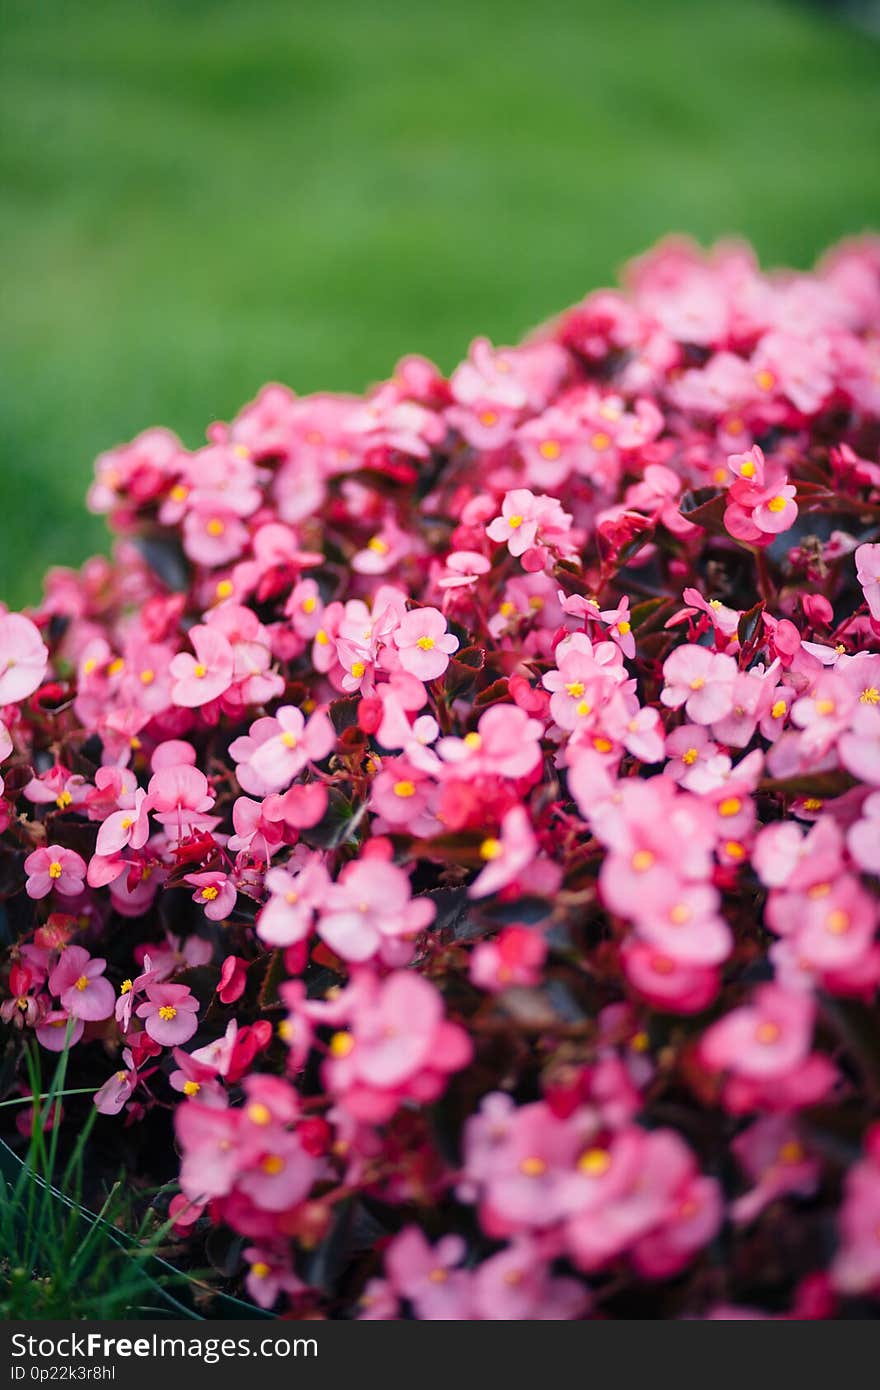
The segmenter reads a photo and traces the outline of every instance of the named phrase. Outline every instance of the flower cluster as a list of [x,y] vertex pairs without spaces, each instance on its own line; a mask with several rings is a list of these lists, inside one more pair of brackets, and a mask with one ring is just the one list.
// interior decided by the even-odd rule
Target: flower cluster
[[[7,936],[0,1015],[11,1062],[29,1042],[70,1054],[68,1076],[95,1091],[99,1141],[113,1147],[123,1126],[155,1131],[143,1180],[180,1182],[170,1207],[176,1236],[202,1263],[223,1246],[222,1277],[240,1277],[254,1302],[298,1316],[446,1319],[858,1316],[880,1293],[880,1077],[875,1009],[880,966],[880,242],[840,246],[810,274],[762,275],[745,246],[663,245],[628,269],[624,290],[596,292],[518,347],[497,349],[481,338],[450,377],[416,356],[366,396],[298,395],[273,384],[194,451],[158,428],[99,457],[90,502],[117,534],[115,557],[49,573],[38,609],[0,615],[0,882]],[[204,1241],[219,1226],[238,1242]]]

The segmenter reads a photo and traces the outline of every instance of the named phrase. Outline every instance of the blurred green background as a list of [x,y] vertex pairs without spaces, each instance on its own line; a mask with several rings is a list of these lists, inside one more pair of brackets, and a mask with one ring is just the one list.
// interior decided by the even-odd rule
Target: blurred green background
[[76,563],[106,542],[102,521],[87,516],[82,501],[95,453],[153,423],[168,424],[194,446],[210,418],[227,418],[268,378],[298,388],[360,388],[384,375],[404,351],[423,351],[450,369],[477,332],[505,342],[613,275],[623,260],[673,229],[707,239],[733,231],[752,238],[764,260],[806,266],[829,240],[880,223],[880,44],[821,10],[773,0],[680,0],[635,4],[620,0],[325,0],[82,0],[0,0],[0,254],[3,266],[0,345],[0,597],[16,605],[36,600],[47,563]]

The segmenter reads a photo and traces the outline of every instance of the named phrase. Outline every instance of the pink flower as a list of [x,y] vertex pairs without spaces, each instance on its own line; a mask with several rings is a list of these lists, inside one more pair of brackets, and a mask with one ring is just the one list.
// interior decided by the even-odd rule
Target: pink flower
[[136,1009],[137,1016],[145,1021],[146,1032],[157,1042],[164,1046],[178,1046],[193,1036],[198,1026],[197,1015],[199,1003],[187,986],[165,983],[152,983],[147,985],[147,1000]]
[[458,639],[448,632],[446,620],[438,609],[428,607],[412,610],[404,614],[394,631],[394,641],[403,669],[423,682],[436,679],[442,675],[448,666],[449,656],[457,650],[459,645]]
[[667,657],[663,667],[665,684],[661,694],[662,703],[669,708],[685,707],[686,715],[696,724],[709,725],[725,717],[733,708],[733,690],[737,672],[736,662],[729,655],[710,652],[706,647],[688,644],[677,648]]
[[495,542],[506,542],[511,555],[519,556],[535,544],[541,511],[538,498],[528,489],[516,489],[507,493],[503,499],[501,515],[492,521],[486,529],[488,537]]
[[251,738],[255,744],[247,762],[249,773],[245,789],[259,795],[284,790],[310,761],[320,761],[330,753],[336,744],[336,734],[328,717],[323,711],[317,711],[307,722],[301,711],[294,706],[286,705],[277,710],[274,720],[261,719],[251,726]]
[[375,1122],[386,1121],[407,1098],[431,1101],[442,1093],[448,1075],[466,1066],[472,1055],[470,1040],[462,1029],[444,1018],[442,1000],[436,988],[421,976],[398,969],[379,984],[371,984],[353,1010],[351,1031],[334,1034],[323,1070],[326,1085],[341,1097],[351,1114]]
[[868,1156],[851,1168],[846,1177],[844,1199],[839,1218],[840,1246],[831,1270],[834,1286],[845,1294],[860,1294],[873,1292],[880,1288],[880,1180],[880,1130],[876,1124],[869,1130],[867,1142]]
[[195,887],[197,891],[193,895],[193,901],[203,906],[207,919],[215,921],[223,921],[234,910],[237,899],[237,889],[234,880],[228,875],[221,873],[205,872],[185,875],[185,881]]
[[460,1320],[468,1318],[470,1309],[471,1287],[468,1271],[453,1268],[465,1258],[465,1242],[455,1235],[443,1236],[434,1247],[430,1246],[422,1232],[416,1226],[408,1226],[396,1236],[386,1252],[385,1263],[391,1286],[398,1295],[411,1303],[418,1318],[422,1320]]
[[122,1054],[125,1067],[115,1072],[94,1095],[94,1103],[99,1113],[113,1115],[120,1113],[138,1085],[138,1073],[131,1050],[126,1047]]
[[472,1296],[476,1316],[484,1320],[522,1321],[527,1320],[569,1320],[579,1318],[587,1311],[589,1297],[583,1285],[577,1280],[553,1275],[538,1243],[527,1237],[519,1237],[479,1265],[473,1274]]
[[190,1099],[187,1104],[178,1106],[174,1116],[175,1131],[182,1150],[180,1182],[184,1195],[192,1201],[203,1201],[208,1198],[222,1196],[231,1190],[238,1166],[237,1135],[238,1113],[228,1109],[205,1105]]
[[51,993],[59,998],[61,1006],[70,1017],[90,1021],[98,1021],[109,1017],[113,1014],[115,1003],[115,993],[111,984],[103,976],[106,966],[106,960],[91,958],[84,948],[72,945],[64,950],[48,981]]
[[272,869],[266,876],[266,887],[271,895],[259,914],[256,926],[257,934],[267,945],[286,947],[308,937],[316,914],[326,902],[330,881],[321,855],[315,854],[297,862],[298,873],[294,874],[283,868]]
[[37,628],[28,618],[16,613],[1,613],[0,618],[0,707],[22,701],[38,689],[46,673],[49,654]]
[[231,955],[224,958],[217,990],[218,997],[222,1003],[234,1003],[240,998],[246,987],[248,962],[242,958]]
[[154,773],[148,787],[148,804],[158,822],[181,839],[200,827],[206,827],[216,823],[206,814],[214,804],[214,798],[209,789],[208,780],[201,771],[187,764],[182,763],[177,765],[164,766]]
[[130,799],[132,804],[124,809],[114,812],[104,820],[99,830],[96,845],[96,853],[101,856],[111,856],[120,852],[124,847],[129,846],[133,849],[141,849],[146,842],[150,832],[147,793],[139,787]]
[[779,1076],[794,1070],[807,1057],[813,1025],[814,1005],[808,995],[788,992],[776,985],[767,984],[755,989],[752,1004],[734,1010],[708,1029],[703,1036],[700,1047],[702,1061],[712,1069],[731,1071],[741,1076],[758,1080]]
[[860,545],[854,552],[858,581],[861,586],[872,617],[875,621],[880,622],[880,543]]
[[86,864],[78,852],[53,844],[30,853],[24,863],[24,869],[28,877],[26,887],[27,895],[33,899],[45,898],[53,889],[62,896],[75,897],[83,891],[87,868]]
[[318,931],[323,940],[343,959],[359,962],[368,960],[378,954],[384,941],[414,937],[434,920],[436,909],[432,901],[423,897],[412,899],[409,880],[402,868],[377,860],[363,860],[350,863],[342,870],[337,883],[330,885],[324,896],[318,923]]
[[540,983],[540,972],[547,954],[546,942],[540,932],[525,926],[512,925],[501,932],[496,941],[479,942],[471,955],[470,974],[472,982],[481,988],[492,991],[502,991],[510,986],[535,987]]
[[196,654],[180,653],[170,662],[170,672],[174,680],[171,696],[174,705],[189,708],[200,707],[224,694],[232,684],[235,662],[234,650],[226,637],[214,627],[194,626],[188,634]]
[[503,819],[499,837],[489,836],[480,845],[480,854],[486,865],[467,889],[470,898],[481,898],[497,892],[503,887],[517,879],[536,857],[538,847],[533,834],[528,814],[523,807],[518,806],[511,809]]

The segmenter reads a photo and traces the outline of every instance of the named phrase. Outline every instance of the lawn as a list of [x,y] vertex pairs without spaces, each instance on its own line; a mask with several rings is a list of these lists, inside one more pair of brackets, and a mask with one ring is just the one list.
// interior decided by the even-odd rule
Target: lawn
[[880,44],[811,8],[757,0],[598,4],[591,0],[378,0],[334,0],[318,7],[289,0],[151,0],[134,6],[106,0],[4,3],[0,4],[0,252],[5,268],[0,341],[0,597],[16,605],[35,600],[46,564],[77,562],[104,543],[102,524],[84,514],[81,503],[96,452],[156,421],[169,424],[194,446],[208,419],[227,416],[266,379],[279,378],[299,388],[360,388],[388,372],[399,354],[420,349],[448,368],[478,331],[505,341],[612,275],[623,260],[669,230],[686,230],[703,240],[736,230],[752,239],[765,260],[807,265],[828,240],[880,223]]

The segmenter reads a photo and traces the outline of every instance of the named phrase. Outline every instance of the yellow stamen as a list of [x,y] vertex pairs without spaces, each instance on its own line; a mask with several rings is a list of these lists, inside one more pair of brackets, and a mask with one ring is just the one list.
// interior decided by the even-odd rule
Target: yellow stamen
[[80,992],[84,992],[89,986],[89,980],[85,975],[81,975],[75,982],[75,988]]
[[864,689],[861,693],[859,698],[861,703],[866,704],[871,704],[875,705],[880,703],[880,690],[876,687],[871,686]]
[[404,779],[395,783],[393,789],[396,796],[407,799],[413,796],[416,790],[415,785],[411,780]]
[[523,524],[524,518],[522,515],[517,514],[507,518],[508,524],[510,528],[516,530]]
[[768,509],[774,513],[778,513],[785,509],[787,502],[785,497],[778,495],[770,499],[766,504]]
[[60,792],[56,799],[56,805],[61,810],[67,809],[72,803],[73,798],[70,792],[65,789]]
[[480,846],[479,852],[481,857],[487,861],[492,861],[498,858],[503,852],[503,847],[501,841],[494,837],[487,837]]
[[158,1011],[159,1018],[165,1021],[171,1021],[177,1016],[177,1011],[174,1006],[166,1005],[160,1007]]
[[183,1088],[183,1092],[187,1097],[192,1097],[198,1094],[201,1088],[200,1082],[191,1079],[184,1082]]
[[851,923],[851,918],[849,914],[841,909],[836,909],[827,916],[825,922],[826,929],[833,935],[843,935],[850,929]]
[[334,1034],[330,1040],[329,1049],[331,1055],[337,1058],[343,1058],[349,1055],[354,1046],[354,1038],[349,1032],[339,1031]]
[[246,1113],[248,1118],[252,1123],[261,1127],[265,1126],[271,1123],[272,1116],[271,1112],[267,1106],[260,1102],[253,1102],[247,1108]]
[[434,649],[435,645],[435,640],[426,634],[417,639],[416,645],[423,651],[429,651]]
[[59,861],[52,861],[49,866],[49,877],[54,880],[58,880],[62,876],[63,868]]
[[205,529],[208,535],[215,537],[221,536],[225,530],[225,523],[221,520],[217,518],[213,518],[206,523]]
[[303,613],[310,614],[317,608],[317,599],[313,596],[309,596],[303,600],[300,606]]
[[783,717],[786,713],[787,707],[785,700],[779,699],[772,705],[770,713],[773,719],[777,720]]
[[739,813],[742,808],[742,803],[739,797],[726,797],[719,805],[718,810],[720,815],[725,818],[733,817]]
[[271,1272],[271,1267],[266,1263],[262,1261],[258,1261],[251,1266],[251,1272],[257,1279],[265,1279]]
[[281,736],[281,741],[283,746],[291,750],[297,747],[297,738],[291,731],[285,731]]
[[204,679],[207,674],[207,667],[202,664],[197,664],[193,669],[192,675],[198,679]]
[[285,1161],[280,1155],[270,1154],[264,1157],[260,1163],[260,1167],[263,1172],[270,1176],[275,1176],[281,1173],[285,1167]]
[[777,1156],[777,1161],[786,1164],[795,1164],[801,1162],[805,1156],[805,1152],[803,1147],[797,1140],[790,1140],[783,1144],[780,1149]]
[[202,889],[202,897],[204,901],[215,901],[219,895],[219,890],[216,886],[208,885]]
[[654,853],[646,849],[641,849],[634,853],[631,860],[631,865],[634,871],[638,873],[646,872],[653,866],[656,860]]
[[365,675],[366,667],[364,663],[358,661],[353,664],[351,668],[351,674],[354,679],[359,680]]
[[687,766],[692,766],[698,759],[699,754],[697,749],[693,747],[687,749],[682,756],[682,762]]
[[764,1045],[771,1045],[776,1043],[781,1035],[781,1030],[775,1022],[767,1021],[760,1024],[756,1030],[755,1037],[758,1042]]
[[540,1177],[547,1171],[547,1165],[545,1160],[538,1156],[530,1156],[522,1159],[519,1166],[522,1174],[528,1177]]
[[561,453],[561,447],[558,441],[551,439],[540,442],[537,450],[544,459],[552,461],[558,459]]
[[590,1177],[601,1177],[611,1165],[611,1157],[607,1150],[598,1147],[587,1150],[578,1158],[577,1165],[579,1171]]

